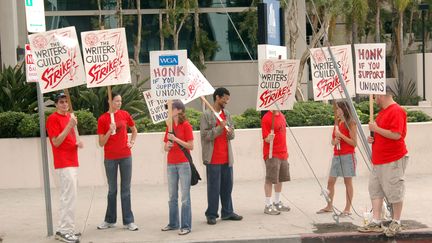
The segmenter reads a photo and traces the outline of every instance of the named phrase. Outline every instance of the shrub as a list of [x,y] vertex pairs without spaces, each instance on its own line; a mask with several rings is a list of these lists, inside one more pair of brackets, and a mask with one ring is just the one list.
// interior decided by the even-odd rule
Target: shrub
[[199,130],[200,128],[200,118],[202,113],[194,109],[188,108],[186,110],[186,116],[191,125],[192,125],[194,131],[195,130]]
[[413,111],[409,110],[411,111],[407,111],[407,118],[408,122],[420,122],[431,121],[432,119],[432,118],[423,112],[421,111]]
[[80,135],[87,135],[94,134],[96,133],[97,125],[97,121],[96,119],[90,111],[86,110],[79,110],[74,112],[78,120],[78,131]]
[[19,137],[18,125],[21,121],[26,115],[25,113],[21,112],[7,111],[9,112],[6,112],[0,113],[0,137],[3,138],[10,138]]
[[140,119],[138,119],[135,121],[138,132],[142,133],[143,132],[164,132],[166,128],[165,122],[160,122],[156,124],[154,124],[150,118],[146,117]]
[[40,136],[39,117],[40,116],[36,113],[37,114],[27,115],[26,113],[26,115],[20,122],[17,129],[18,129],[21,138],[22,137],[36,137]]

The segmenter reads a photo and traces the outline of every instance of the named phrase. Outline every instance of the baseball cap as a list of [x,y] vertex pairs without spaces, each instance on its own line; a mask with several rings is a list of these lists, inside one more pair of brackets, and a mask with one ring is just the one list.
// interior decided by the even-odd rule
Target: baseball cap
[[55,94],[53,98],[54,102],[57,103],[60,98],[65,98],[66,97],[65,93],[61,92],[56,94]]

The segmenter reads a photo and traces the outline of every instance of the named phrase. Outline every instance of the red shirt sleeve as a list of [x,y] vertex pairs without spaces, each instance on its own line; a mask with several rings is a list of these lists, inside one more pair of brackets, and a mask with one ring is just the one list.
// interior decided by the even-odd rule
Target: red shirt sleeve
[[262,134],[262,138],[264,139],[269,135],[271,128],[271,123],[268,122],[268,117],[270,116],[266,115],[269,113],[267,112],[264,116],[261,121]]
[[127,112],[125,112],[127,116],[127,124],[130,128],[131,127],[135,125],[135,123],[131,115]]
[[188,122],[186,122],[184,129],[184,134],[185,138],[184,138],[186,142],[189,141],[193,140],[193,129],[190,123]]
[[167,133],[168,135],[168,128],[166,128],[164,138],[163,140],[165,143],[168,142]]
[[106,113],[103,114],[99,117],[98,122],[97,134],[105,134],[107,133],[109,129],[109,125],[106,121],[106,119],[104,119],[104,117]]
[[406,121],[405,117],[404,116],[403,111],[399,111],[396,113],[394,113],[394,117],[391,119],[390,120],[389,130],[392,132],[394,132],[398,133],[402,135]]
[[47,126],[46,124],[48,136],[51,138],[57,137],[62,131],[59,123],[55,121],[54,117],[49,117],[49,119],[47,121]]

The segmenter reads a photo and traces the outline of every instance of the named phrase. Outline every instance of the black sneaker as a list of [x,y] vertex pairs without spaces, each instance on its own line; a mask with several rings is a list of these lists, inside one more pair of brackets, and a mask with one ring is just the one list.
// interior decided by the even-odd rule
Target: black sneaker
[[63,234],[60,232],[56,232],[55,239],[61,241],[68,243],[79,243],[79,237],[72,233],[67,233]]
[[215,225],[216,223],[216,218],[211,217],[207,217],[207,224],[211,225]]
[[243,219],[243,217],[239,215],[235,214],[237,213],[232,213],[230,216],[222,218],[222,220],[228,220],[239,221]]

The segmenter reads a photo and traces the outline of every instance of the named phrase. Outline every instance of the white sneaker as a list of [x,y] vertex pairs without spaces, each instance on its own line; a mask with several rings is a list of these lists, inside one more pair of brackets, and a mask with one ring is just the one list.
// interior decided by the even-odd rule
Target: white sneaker
[[138,226],[134,223],[130,223],[126,225],[125,224],[125,228],[131,231],[136,231],[138,230]]
[[56,232],[55,237],[55,239],[63,242],[70,243],[78,243],[79,241],[79,237],[71,233],[67,233],[63,234],[59,232]]
[[97,229],[102,230],[102,229],[106,229],[115,227],[115,223],[109,223],[104,221],[103,223],[98,226],[97,225]]

